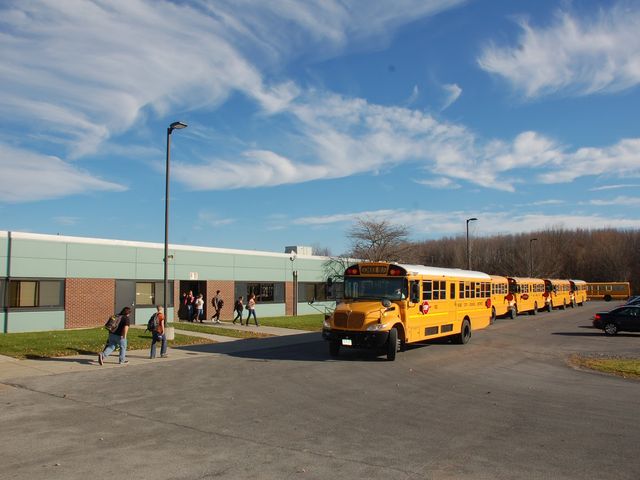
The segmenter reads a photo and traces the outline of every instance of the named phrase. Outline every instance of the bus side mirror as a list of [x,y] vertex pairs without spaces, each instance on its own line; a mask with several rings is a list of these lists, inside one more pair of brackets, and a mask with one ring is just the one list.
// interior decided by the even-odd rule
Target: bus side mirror
[[413,303],[417,303],[420,301],[420,297],[419,282],[415,281],[413,281],[411,285],[411,296],[410,301]]

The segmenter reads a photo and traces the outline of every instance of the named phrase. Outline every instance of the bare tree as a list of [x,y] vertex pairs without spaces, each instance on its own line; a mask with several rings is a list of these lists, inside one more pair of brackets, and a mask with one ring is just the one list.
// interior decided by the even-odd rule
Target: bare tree
[[407,227],[394,225],[386,220],[377,220],[367,217],[358,217],[355,224],[348,232],[347,235],[351,242],[351,249],[349,255],[365,260],[372,261],[402,261],[409,248],[407,241],[408,231]]

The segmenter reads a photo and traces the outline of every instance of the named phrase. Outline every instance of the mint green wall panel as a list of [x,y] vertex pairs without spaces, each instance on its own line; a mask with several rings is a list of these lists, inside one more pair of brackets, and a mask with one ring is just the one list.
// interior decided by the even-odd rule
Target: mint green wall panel
[[65,278],[67,275],[65,260],[61,259],[35,258],[30,258],[14,257],[12,254],[11,265],[11,277],[18,277],[45,278]]
[[[256,304],[256,315],[258,319],[258,323],[260,323],[260,318],[268,317],[283,316],[285,315],[285,304]],[[243,319],[246,320],[247,314],[246,308],[243,313]],[[253,315],[251,321],[253,324]]]
[[11,247],[12,251],[12,258],[20,257],[31,258],[40,258],[65,259],[67,254],[67,244],[63,242],[51,241],[44,241],[16,238],[12,238],[12,243]]
[[135,309],[135,325],[146,325],[152,314],[156,313],[156,308],[152,307],[147,308],[147,307],[142,308],[137,306]]
[[94,260],[98,259],[104,262],[119,262],[123,263],[136,261],[136,248],[122,245],[119,246],[83,244],[79,244],[69,243],[68,250],[68,256],[69,260]]
[[68,260],[68,276],[72,278],[104,278],[127,279],[135,279],[135,263],[129,263],[107,262],[96,260],[92,261]]
[[[136,266],[136,272],[135,279],[146,280],[163,280],[163,269],[162,265],[138,264]],[[172,279],[172,273],[170,269],[169,274],[169,278]]]
[[334,310],[336,305],[335,302],[316,302],[311,306],[306,303],[298,303],[298,315],[324,314],[326,312],[330,313]]
[[[163,259],[164,255],[164,250],[160,248],[156,249],[152,248],[137,248],[136,255],[137,261],[140,263],[147,263],[151,264],[155,263],[162,264]],[[169,249],[169,256],[174,253]]]
[[234,255],[214,252],[193,252],[181,250],[177,250],[172,252],[174,256],[173,261],[178,265],[198,265],[209,266],[226,267],[228,268],[233,266],[234,261],[233,259]]
[[64,329],[64,325],[65,311],[32,312],[9,312],[8,319],[5,331],[9,333],[28,332],[56,330],[60,330]]

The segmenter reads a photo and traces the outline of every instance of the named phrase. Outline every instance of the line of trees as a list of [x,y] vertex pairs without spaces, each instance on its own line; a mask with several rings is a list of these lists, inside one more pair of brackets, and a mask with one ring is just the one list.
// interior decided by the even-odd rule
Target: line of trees
[[[471,269],[497,275],[527,277],[581,279],[588,282],[607,281],[630,281],[633,293],[640,293],[640,230],[592,229],[569,230],[560,228],[551,228],[527,233],[471,238],[469,242]],[[408,230],[385,221],[376,221],[361,217],[347,233],[352,248],[345,256],[373,261],[382,260],[451,268],[467,269],[467,245],[465,235],[418,242],[407,241]]]

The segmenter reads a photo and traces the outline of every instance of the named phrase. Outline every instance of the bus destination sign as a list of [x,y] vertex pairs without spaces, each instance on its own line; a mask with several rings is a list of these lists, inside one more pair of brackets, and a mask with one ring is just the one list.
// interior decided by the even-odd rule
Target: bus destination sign
[[387,273],[387,267],[386,265],[384,266],[361,266],[360,269],[361,274],[365,274],[386,275]]

